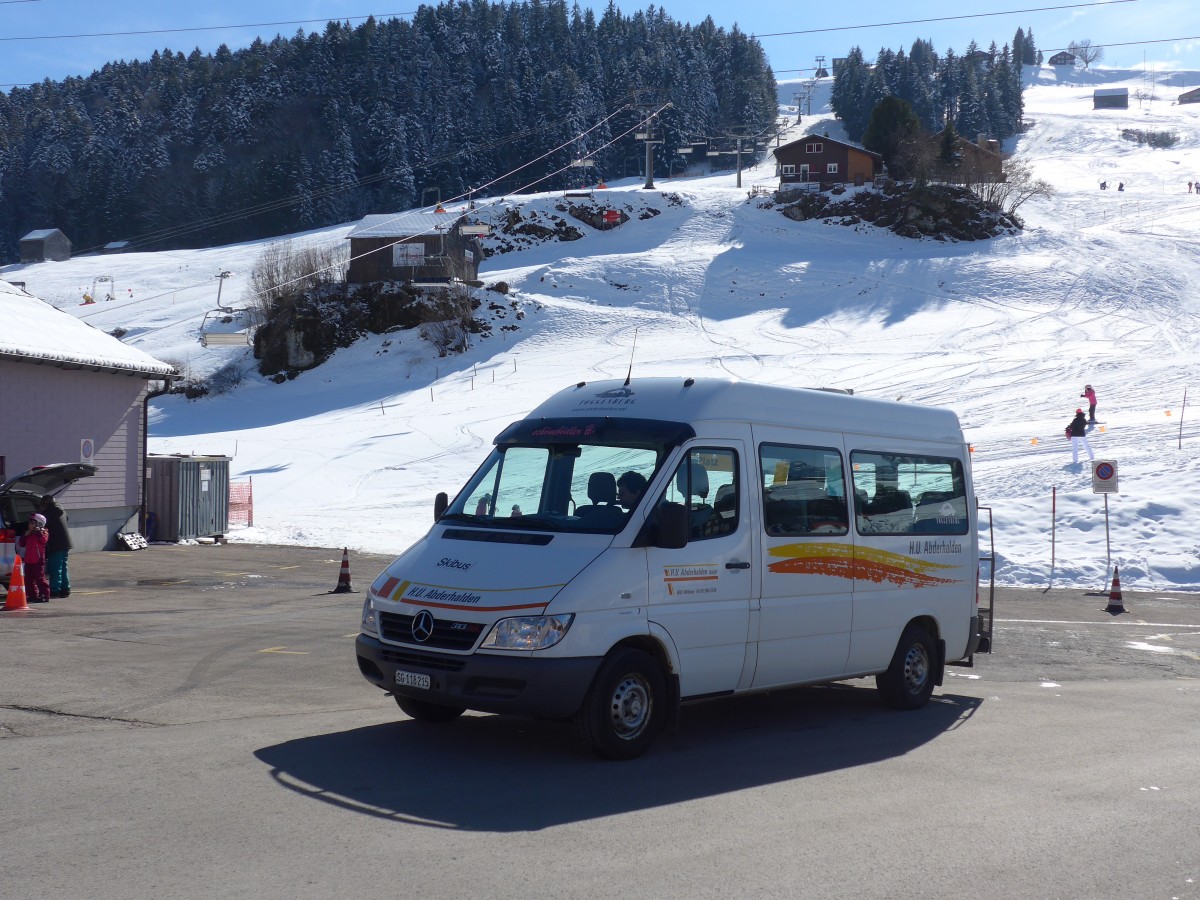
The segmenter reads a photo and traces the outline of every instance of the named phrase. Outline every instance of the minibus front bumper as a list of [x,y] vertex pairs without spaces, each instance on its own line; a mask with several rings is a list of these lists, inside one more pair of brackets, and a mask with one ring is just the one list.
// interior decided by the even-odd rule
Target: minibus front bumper
[[[360,633],[355,641],[359,670],[369,682],[392,693],[443,705],[488,712],[555,718],[568,718],[579,709],[603,658],[599,657],[551,658],[481,654],[460,655],[387,644],[373,636]],[[399,683],[397,672],[407,681],[422,681],[421,676],[428,676],[429,688]]]

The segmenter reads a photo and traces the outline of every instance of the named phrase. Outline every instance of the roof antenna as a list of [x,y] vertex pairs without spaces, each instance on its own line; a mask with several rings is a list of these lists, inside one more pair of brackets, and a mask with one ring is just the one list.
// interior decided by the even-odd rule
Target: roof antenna
[[638,330],[640,326],[635,327],[633,343],[631,350],[631,356],[626,379],[624,383],[625,386],[629,386],[631,381],[632,369],[634,353],[636,349],[636,343]]

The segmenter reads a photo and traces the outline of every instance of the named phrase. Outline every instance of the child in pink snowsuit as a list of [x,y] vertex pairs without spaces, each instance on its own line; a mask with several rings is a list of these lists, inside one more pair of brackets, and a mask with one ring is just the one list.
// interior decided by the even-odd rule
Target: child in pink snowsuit
[[1096,424],[1096,419],[1095,415],[1097,402],[1096,394],[1091,385],[1087,384],[1084,391],[1080,396],[1086,397],[1089,405],[1089,424]]
[[46,519],[41,514],[35,513],[30,516],[27,532],[19,538],[17,543],[21,553],[29,602],[49,602],[50,592],[46,569],[46,547],[48,539],[48,533],[46,529]]

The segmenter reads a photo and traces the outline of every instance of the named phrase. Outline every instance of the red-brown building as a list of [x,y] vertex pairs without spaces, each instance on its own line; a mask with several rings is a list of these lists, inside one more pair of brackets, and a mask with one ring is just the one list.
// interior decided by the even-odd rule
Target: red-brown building
[[943,159],[944,130],[926,138],[926,150],[930,163],[929,177],[935,181],[956,184],[969,184],[1004,181],[1003,162],[999,142],[982,134],[974,144],[960,135],[956,136],[953,155],[949,161]]
[[774,149],[781,190],[791,185],[816,182],[823,187],[835,184],[850,184],[861,185],[869,182],[882,172],[882,157],[861,147],[815,134],[811,134]]

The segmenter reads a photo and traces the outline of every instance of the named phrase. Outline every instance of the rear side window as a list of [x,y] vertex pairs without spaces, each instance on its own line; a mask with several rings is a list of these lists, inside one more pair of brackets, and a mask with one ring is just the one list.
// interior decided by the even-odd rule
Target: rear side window
[[846,496],[846,482],[841,454],[837,449],[794,445],[764,444],[759,447],[761,470],[763,478],[764,528],[770,536],[843,535],[848,532],[848,510]]
[[960,459],[918,455],[854,451],[851,456],[857,530],[863,534],[893,534],[904,533],[960,535],[968,532],[967,500],[963,465]]

